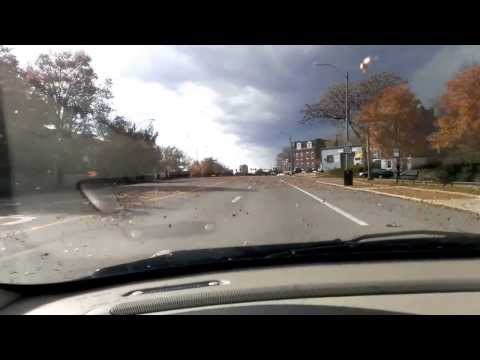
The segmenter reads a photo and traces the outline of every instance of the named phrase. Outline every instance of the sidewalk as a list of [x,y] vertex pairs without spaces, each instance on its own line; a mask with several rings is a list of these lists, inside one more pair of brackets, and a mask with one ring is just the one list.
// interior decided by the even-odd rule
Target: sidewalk
[[419,186],[413,185],[397,185],[394,183],[381,183],[355,178],[353,187],[343,186],[343,179],[339,178],[331,178],[323,177],[314,179],[315,183],[322,185],[341,187],[346,190],[355,191],[362,191],[380,195],[394,197],[412,201],[416,201],[433,205],[446,207],[464,211],[472,212],[480,215],[480,195],[476,195],[465,191],[438,190],[438,186],[434,187]]

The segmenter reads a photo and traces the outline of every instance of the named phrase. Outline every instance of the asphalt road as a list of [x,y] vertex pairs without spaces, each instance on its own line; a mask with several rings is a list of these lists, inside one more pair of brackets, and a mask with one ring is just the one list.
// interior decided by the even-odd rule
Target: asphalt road
[[335,238],[348,239],[367,234],[413,230],[442,230],[480,233],[480,219],[477,215],[364,192],[356,192],[318,184],[306,178],[296,177],[236,177],[185,179],[117,187],[111,192],[133,194],[149,194],[140,201],[115,214],[103,214],[97,210],[77,191],[30,195],[19,198],[0,200],[0,282],[37,283],[69,280],[88,275],[100,268],[151,257],[162,251],[185,249],[331,240]]

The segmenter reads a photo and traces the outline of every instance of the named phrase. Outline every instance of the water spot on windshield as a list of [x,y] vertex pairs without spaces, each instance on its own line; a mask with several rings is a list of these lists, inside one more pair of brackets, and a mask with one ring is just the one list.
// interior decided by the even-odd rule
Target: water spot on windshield
[[212,224],[208,223],[210,224],[205,224],[204,227],[205,230],[208,231],[213,231],[215,229],[215,225],[213,224]]
[[161,256],[171,256],[175,253],[171,250],[165,249],[167,250],[161,250],[155,253],[150,257],[153,258]]

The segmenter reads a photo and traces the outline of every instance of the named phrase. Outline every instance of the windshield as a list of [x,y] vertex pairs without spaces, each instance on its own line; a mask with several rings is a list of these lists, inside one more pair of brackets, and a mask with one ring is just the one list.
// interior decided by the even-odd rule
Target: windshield
[[176,251],[235,247],[252,248],[258,245],[295,244],[352,239],[371,234],[419,231],[437,231],[480,234],[480,46],[64,46],[0,46],[0,283],[48,283],[79,279],[113,266],[157,257],[174,258]]

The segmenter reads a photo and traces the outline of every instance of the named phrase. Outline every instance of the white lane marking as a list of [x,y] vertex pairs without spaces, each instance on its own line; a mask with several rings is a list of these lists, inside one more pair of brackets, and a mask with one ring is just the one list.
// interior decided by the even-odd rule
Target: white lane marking
[[58,221],[37,226],[24,230],[27,231],[34,231],[38,230],[57,225],[68,223],[73,221],[77,221],[82,219],[90,217],[94,217],[94,215],[82,215],[84,216],[79,216],[65,219]]
[[309,196],[314,199],[318,201],[329,208],[345,217],[355,223],[361,226],[368,226],[368,223],[365,222],[359,219],[343,210],[312,194],[302,189],[283,180],[280,180],[284,183]]
[[0,217],[0,220],[5,219],[14,219],[16,220],[12,221],[1,224],[0,225],[5,226],[15,225],[24,223],[32,221],[37,218],[31,216],[15,215],[11,216],[4,216]]
[[235,197],[232,201],[232,203],[235,203],[239,201],[242,197],[240,196]]

